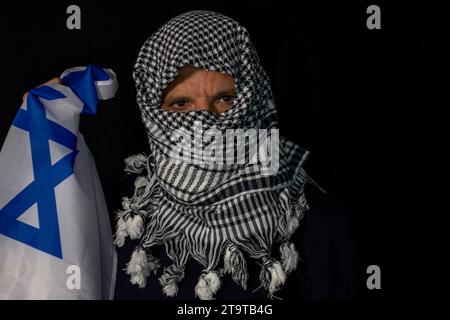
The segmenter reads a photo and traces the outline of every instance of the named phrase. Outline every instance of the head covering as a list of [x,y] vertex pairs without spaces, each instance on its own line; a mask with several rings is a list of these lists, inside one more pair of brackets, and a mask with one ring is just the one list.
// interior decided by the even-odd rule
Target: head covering
[[[122,246],[127,236],[133,239],[140,239],[140,244],[134,251],[126,268],[132,283],[145,287],[147,276],[158,271],[159,261],[151,252],[152,246],[165,245],[167,254],[174,264],[165,267],[159,281],[166,296],[175,296],[178,291],[177,283],[183,279],[185,266],[191,257],[204,267],[194,292],[201,299],[211,299],[220,287],[222,279],[230,277],[245,289],[248,276],[246,259],[251,258],[261,260],[260,283],[271,298],[285,281],[287,275],[296,268],[299,257],[294,245],[290,240],[308,206],[304,194],[304,185],[309,179],[302,167],[309,153],[277,134],[277,115],[268,77],[265,73],[246,29],[229,17],[209,11],[194,11],[177,16],[165,24],[143,44],[133,71],[137,92],[137,100],[148,135],[150,147],[150,155],[138,154],[125,159],[125,172],[137,174],[134,196],[123,199],[123,209],[117,212],[116,245]],[[180,69],[186,65],[224,73],[233,77],[236,87],[236,97],[229,111],[216,114],[201,110],[189,112],[170,112],[161,108],[164,90],[176,77]],[[189,141],[188,145],[195,145],[192,157],[201,156],[213,142],[225,142],[230,129],[256,130],[264,135],[244,139],[246,160],[254,156],[251,146],[259,142],[274,143],[279,164],[278,171],[268,174],[261,160],[256,163],[200,162],[176,159],[172,156],[180,152],[180,135],[189,137],[213,129],[225,134],[209,141]],[[224,159],[234,155],[236,150],[235,144],[231,153],[224,154]]]

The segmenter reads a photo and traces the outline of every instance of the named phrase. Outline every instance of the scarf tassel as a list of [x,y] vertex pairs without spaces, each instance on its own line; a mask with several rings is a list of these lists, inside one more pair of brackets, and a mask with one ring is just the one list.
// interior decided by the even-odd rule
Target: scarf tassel
[[283,286],[286,280],[286,274],[280,262],[275,260],[269,260],[264,263],[261,270],[260,277],[261,286],[268,291],[268,295],[270,299],[277,298],[274,294],[280,290],[281,286]]
[[233,243],[226,248],[224,258],[224,270],[223,270],[225,274],[231,274],[233,280],[238,284],[245,290],[247,287],[248,274],[246,261],[244,255]]
[[305,211],[309,210],[309,207],[305,197],[305,194],[302,192],[295,206],[293,206],[293,210],[289,209],[290,210],[286,210],[287,222],[287,232],[286,237],[289,238],[293,235],[298,228],[300,224],[300,220],[304,217]]
[[288,275],[297,269],[297,266],[300,259],[299,254],[296,249],[294,244],[291,242],[285,242],[287,243],[283,243],[280,247],[281,263],[283,269],[286,274],[287,275]]
[[127,229],[130,239],[134,240],[135,239],[139,239],[141,238],[144,231],[144,219],[143,219],[141,214],[137,213],[138,214],[134,214],[134,216],[129,216],[126,222]]
[[299,218],[297,215],[290,215],[288,218],[288,227],[287,229],[288,233],[288,237],[292,236],[295,232],[296,230],[299,226],[300,225]]
[[216,271],[204,271],[200,277],[198,282],[195,288],[195,296],[202,300],[214,300],[214,296],[221,286],[221,281],[219,275]]
[[128,198],[124,197],[122,200],[122,204],[123,210],[117,212],[118,221],[117,219],[115,238],[114,243],[119,247],[123,247],[126,237],[129,236],[132,240],[141,238],[143,234],[144,230],[144,219],[146,212],[142,210]]
[[125,164],[125,169],[123,170],[127,173],[132,174],[138,174],[142,173],[146,168],[147,170],[147,157],[143,154],[138,154],[130,156],[124,160]]
[[175,265],[172,265],[167,268],[165,268],[164,273],[159,279],[160,285],[161,283],[163,293],[168,297],[175,297],[178,293],[178,287],[177,283],[184,279],[184,267],[179,267]]
[[121,247],[124,245],[126,237],[128,236],[128,231],[127,224],[123,218],[124,217],[119,217],[116,224],[116,229],[114,243],[117,247]]
[[132,254],[131,259],[127,264],[126,273],[131,276],[130,282],[137,285],[141,288],[144,288],[146,285],[148,276],[154,271],[155,274],[160,265],[158,260],[141,248],[136,248]]

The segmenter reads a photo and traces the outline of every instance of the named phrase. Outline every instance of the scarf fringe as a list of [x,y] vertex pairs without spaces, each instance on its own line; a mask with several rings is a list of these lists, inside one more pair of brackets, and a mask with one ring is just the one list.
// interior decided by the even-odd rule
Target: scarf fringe
[[215,300],[214,296],[221,286],[221,281],[218,272],[214,271],[204,271],[202,275],[200,276],[197,284],[195,288],[195,296],[202,300]]
[[234,244],[229,244],[226,249],[224,256],[224,268],[223,270],[225,274],[231,274],[233,280],[238,284],[246,291],[248,277],[247,264],[245,258],[243,254]]
[[300,224],[299,217],[296,215],[290,215],[287,220],[288,220],[287,237],[290,238],[295,232],[299,226]]
[[300,194],[293,204],[291,198],[287,189],[280,193],[279,198],[280,202],[281,210],[283,214],[282,220],[278,226],[278,231],[281,237],[284,241],[288,241],[296,231],[300,225],[300,220],[303,218],[306,211],[310,209],[309,208],[303,189]]
[[141,174],[146,168],[147,170],[147,158],[144,154],[140,153],[140,154],[133,155],[128,157],[124,160],[125,164],[125,168],[124,171],[129,174]]
[[156,274],[156,272],[160,265],[158,260],[141,248],[136,248],[132,254],[131,259],[127,264],[126,269],[126,273],[131,276],[130,282],[137,285],[141,288],[144,288],[146,285],[148,276],[153,272]]
[[164,274],[158,279],[162,287],[162,290],[165,295],[169,297],[175,297],[178,293],[178,287],[177,283],[184,279],[184,267],[179,267],[175,265],[172,265],[164,269]]
[[280,290],[281,286],[283,286],[286,280],[286,274],[280,262],[275,260],[267,260],[262,267],[260,274],[260,281],[261,285],[264,289],[268,291],[268,296],[270,299],[277,298],[274,294]]
[[[215,300],[214,296],[221,287],[221,277],[225,274],[231,274],[234,281],[245,289],[247,286],[248,274],[246,261],[242,252],[238,249],[236,245],[232,244],[226,248],[224,256],[224,267],[222,271],[218,272],[213,270],[205,271],[201,274],[195,287],[195,296],[202,300]],[[267,258],[262,266],[259,278],[260,280],[260,286],[266,290],[270,299],[279,298],[274,294],[279,291],[286,281],[287,276],[297,268],[299,256],[294,244],[290,242],[285,242],[280,247],[280,261]],[[155,274],[160,265],[157,259],[140,247],[133,252],[130,262],[127,264],[126,273],[131,276],[130,282],[142,288],[146,287],[147,279],[152,272]],[[165,269],[159,280],[163,293],[168,297],[175,297],[178,293],[178,283],[184,279],[184,266],[177,266],[174,264]]]
[[123,218],[122,217],[118,217],[116,225],[116,230],[114,239],[114,243],[117,247],[121,247],[124,245],[126,237],[128,236],[128,232],[127,225]]
[[141,214],[137,214],[132,217],[131,216],[127,219],[126,224],[130,239],[134,240],[135,239],[140,239],[144,231],[144,220]]
[[297,269],[297,266],[300,259],[297,251],[294,244],[291,242],[285,242],[287,243],[283,243],[280,247],[281,263],[282,267],[286,274],[287,275],[291,274],[291,273]]
[[293,212],[289,210],[289,214],[287,218],[288,224],[287,232],[289,233],[287,235],[289,239],[295,232],[299,226],[300,224],[300,220],[303,219],[305,212],[309,210],[309,206],[305,196],[305,193],[302,191],[299,196],[295,205],[294,204]]
[[141,209],[141,207],[125,196],[122,200],[122,204],[123,210],[119,210],[116,214],[117,216],[117,220],[115,238],[114,243],[119,247],[123,247],[126,237],[129,236],[132,240],[141,238],[143,234],[144,230],[144,222],[147,212]]
[[133,197],[131,199],[127,197],[122,198],[122,210],[116,211],[117,221],[114,244],[119,247],[123,246],[128,235],[131,240],[140,239],[143,235],[145,228],[145,221],[147,216],[151,215],[154,211],[154,205],[158,197],[158,188],[155,176],[151,174],[148,164],[148,159],[144,154],[133,155],[125,159],[126,168],[124,172],[141,174],[146,169],[148,176],[138,176],[134,183],[135,188]]

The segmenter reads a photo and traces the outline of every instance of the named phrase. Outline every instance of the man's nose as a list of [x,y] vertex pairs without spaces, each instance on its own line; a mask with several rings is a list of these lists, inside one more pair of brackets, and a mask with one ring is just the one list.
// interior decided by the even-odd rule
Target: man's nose
[[198,110],[202,110],[212,112],[217,112],[215,109],[214,103],[211,99],[207,98],[203,98],[205,99],[199,99],[195,104],[195,109]]

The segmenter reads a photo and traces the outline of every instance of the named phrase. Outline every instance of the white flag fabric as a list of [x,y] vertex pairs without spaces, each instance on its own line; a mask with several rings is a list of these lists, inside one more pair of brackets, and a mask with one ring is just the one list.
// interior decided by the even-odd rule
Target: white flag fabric
[[82,114],[95,114],[98,100],[113,98],[118,86],[115,74],[112,70],[89,65],[88,67],[78,67],[67,70],[61,76],[61,84],[52,84],[39,87],[30,91],[26,100],[20,108],[8,133],[0,154],[0,299],[113,299],[116,274],[116,253],[112,240],[111,228],[106,204],[94,160],[79,130],[79,119]]

